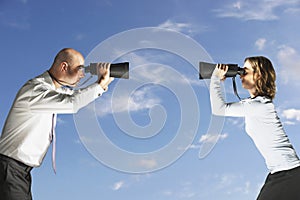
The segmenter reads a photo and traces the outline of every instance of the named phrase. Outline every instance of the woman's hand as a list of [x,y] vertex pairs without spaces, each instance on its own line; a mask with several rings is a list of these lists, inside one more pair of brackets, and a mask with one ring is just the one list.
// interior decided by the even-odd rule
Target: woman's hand
[[228,66],[224,64],[217,64],[215,69],[214,71],[214,75],[218,76],[220,79],[220,80],[224,81],[226,79],[225,74],[226,74],[228,70]]

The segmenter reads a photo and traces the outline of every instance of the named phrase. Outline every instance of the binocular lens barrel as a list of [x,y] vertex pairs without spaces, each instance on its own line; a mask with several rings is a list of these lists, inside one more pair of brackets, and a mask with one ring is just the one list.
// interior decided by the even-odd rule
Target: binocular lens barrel
[[[110,76],[113,77],[118,78],[129,79],[129,62],[124,62],[120,63],[115,63],[110,65]],[[97,71],[98,65],[101,63],[90,63],[90,65],[85,67],[85,73],[89,73],[93,75],[97,75]]]
[[[214,70],[216,66],[216,64],[208,63],[204,62],[200,62],[199,65],[199,79],[210,79]],[[242,68],[241,68],[236,64],[224,64],[228,66],[228,70],[226,74],[225,73],[225,77],[234,77],[237,75],[241,75],[245,74],[245,70]]]

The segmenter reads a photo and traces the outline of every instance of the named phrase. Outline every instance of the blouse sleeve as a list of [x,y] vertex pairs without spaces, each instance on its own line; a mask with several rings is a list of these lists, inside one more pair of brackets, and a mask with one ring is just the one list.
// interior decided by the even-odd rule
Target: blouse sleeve
[[215,115],[224,116],[243,117],[245,116],[245,111],[244,104],[241,100],[240,102],[228,103],[225,102],[224,97],[221,90],[220,80],[217,76],[213,74],[211,78],[210,87],[210,98],[212,113]]

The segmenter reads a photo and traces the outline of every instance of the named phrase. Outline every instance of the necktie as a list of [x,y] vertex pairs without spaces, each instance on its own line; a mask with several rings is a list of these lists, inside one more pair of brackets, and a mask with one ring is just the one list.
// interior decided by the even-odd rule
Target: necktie
[[56,137],[55,132],[56,120],[56,116],[54,113],[52,116],[52,121],[51,134],[51,138],[50,136],[52,143],[52,165],[55,175],[56,173],[56,163],[55,159],[56,149]]

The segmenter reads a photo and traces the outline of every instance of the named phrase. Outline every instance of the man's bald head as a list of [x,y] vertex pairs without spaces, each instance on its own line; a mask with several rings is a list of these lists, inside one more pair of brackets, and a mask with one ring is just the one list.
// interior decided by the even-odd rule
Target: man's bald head
[[84,58],[81,53],[71,48],[65,48],[61,50],[60,50],[55,57],[53,63],[51,67],[48,71],[54,81],[54,83],[56,87],[60,87],[62,85],[68,85],[73,87],[74,86],[78,83],[80,79],[84,77],[84,73],[82,69],[82,67],[84,64]]
[[65,48],[61,50],[60,50],[56,56],[53,63],[52,67],[56,66],[63,62],[67,62],[68,64],[72,66],[76,60],[76,59],[81,58],[79,59],[83,58],[82,54],[74,49],[70,48]]

